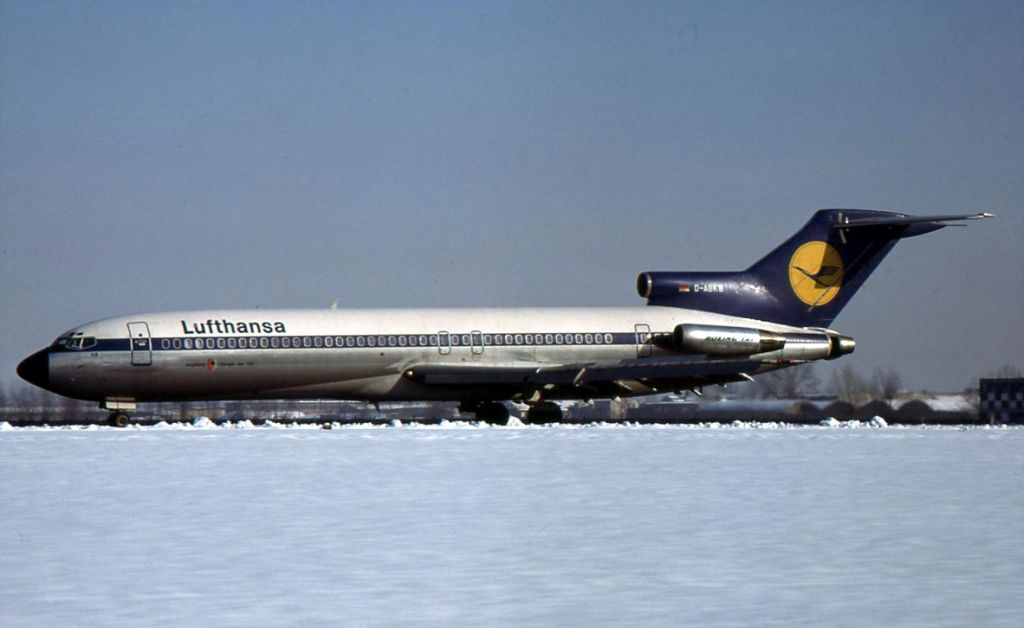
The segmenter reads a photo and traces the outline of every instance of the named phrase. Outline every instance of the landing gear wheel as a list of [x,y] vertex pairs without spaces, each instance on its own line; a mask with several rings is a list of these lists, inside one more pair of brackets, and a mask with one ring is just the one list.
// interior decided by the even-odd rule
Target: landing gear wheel
[[113,427],[124,428],[128,426],[130,422],[130,418],[128,414],[123,412],[114,412],[109,415],[108,420],[108,424]]
[[563,417],[561,408],[558,404],[551,402],[540,402],[530,408],[527,412],[526,417],[526,421],[533,424],[561,422]]
[[485,402],[479,404],[475,410],[476,419],[492,424],[507,424],[510,416],[508,409],[504,404],[497,402]]

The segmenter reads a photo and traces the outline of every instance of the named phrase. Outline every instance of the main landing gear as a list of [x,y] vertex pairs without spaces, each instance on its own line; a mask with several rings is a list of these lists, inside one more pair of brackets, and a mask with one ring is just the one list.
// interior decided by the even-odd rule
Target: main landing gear
[[527,412],[526,417],[526,422],[531,424],[552,423],[561,422],[563,418],[561,407],[556,403],[548,401],[542,401],[531,406]]
[[[493,424],[507,424],[510,416],[508,408],[501,402],[465,402],[459,406],[460,412],[471,412],[475,414],[477,420]],[[562,409],[557,403],[546,401],[538,401],[531,404],[524,418],[525,423],[540,424],[561,422],[563,418]]]
[[466,404],[460,405],[460,411],[471,412],[475,414],[477,420],[486,422],[492,424],[507,424],[510,415],[506,406],[499,402],[480,402],[473,404]]

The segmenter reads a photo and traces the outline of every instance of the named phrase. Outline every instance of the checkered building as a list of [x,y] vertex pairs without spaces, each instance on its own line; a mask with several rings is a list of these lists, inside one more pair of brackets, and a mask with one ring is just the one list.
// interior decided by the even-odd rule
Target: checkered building
[[1009,379],[981,379],[979,386],[980,408],[980,418],[983,422],[992,421],[999,423],[1024,423],[1024,378],[1013,378]]

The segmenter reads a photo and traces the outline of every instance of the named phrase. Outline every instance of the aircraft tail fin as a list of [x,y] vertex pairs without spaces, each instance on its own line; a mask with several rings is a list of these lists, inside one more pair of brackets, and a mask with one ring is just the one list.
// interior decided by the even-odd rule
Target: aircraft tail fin
[[647,272],[638,277],[638,290],[650,305],[665,305],[710,311],[804,327],[828,327],[838,314],[899,239],[925,234],[949,226],[950,222],[993,217],[987,213],[952,215],[911,216],[895,212],[851,209],[826,209],[817,211],[804,227],[745,271],[728,273]]

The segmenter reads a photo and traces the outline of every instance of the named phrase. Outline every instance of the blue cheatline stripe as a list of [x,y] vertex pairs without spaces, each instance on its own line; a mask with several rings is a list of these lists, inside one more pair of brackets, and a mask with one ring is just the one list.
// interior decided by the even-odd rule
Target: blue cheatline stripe
[[[637,332],[523,333],[485,333],[471,332],[442,334],[401,334],[309,336],[236,336],[160,337],[152,339],[150,348],[154,351],[192,351],[302,349],[405,349],[412,348],[437,349],[439,345],[448,348],[514,347],[631,346],[637,345]],[[63,353],[130,351],[132,341],[128,339],[98,339],[97,344],[86,349],[54,348],[53,351]]]
[[129,338],[119,339],[107,339],[97,338],[96,345],[81,349],[73,349],[65,347],[51,347],[50,351],[56,353],[82,353],[99,352],[122,351],[129,351],[131,347],[131,342]]

